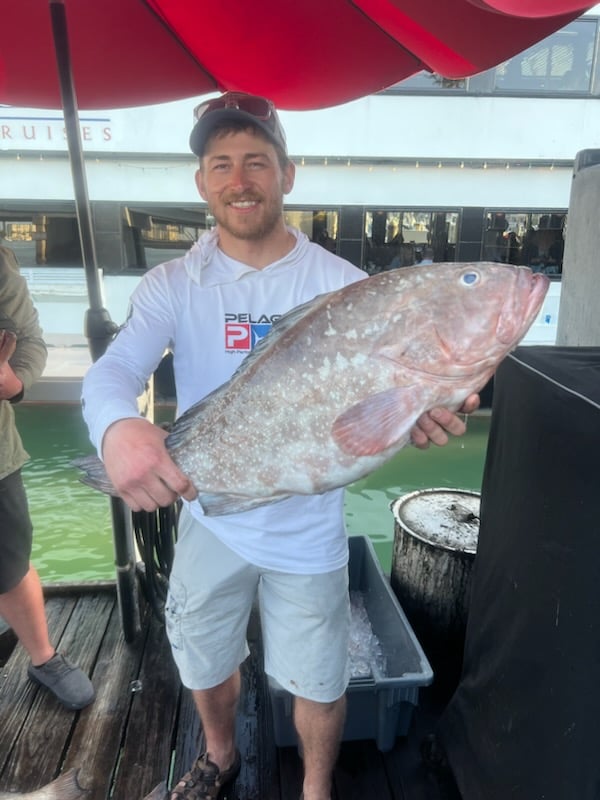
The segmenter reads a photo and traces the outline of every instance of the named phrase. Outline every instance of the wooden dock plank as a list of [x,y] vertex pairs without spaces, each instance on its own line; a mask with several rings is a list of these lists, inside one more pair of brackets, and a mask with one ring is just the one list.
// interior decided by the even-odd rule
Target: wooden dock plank
[[296,747],[288,747],[284,748],[279,748],[277,752],[277,759],[278,769],[276,786],[281,798],[290,798],[290,800],[295,800],[300,797],[303,783],[303,766]]
[[382,755],[377,749],[373,741],[359,741],[345,742],[341,750],[334,773],[335,799],[340,800],[362,800],[367,797],[377,798],[377,800],[393,800],[393,796],[382,762]]
[[179,703],[180,683],[170,650],[167,646],[164,627],[152,620],[148,631],[139,678],[141,689],[132,695],[131,710],[113,787],[115,800],[124,800],[145,796],[160,782],[167,779],[175,740],[175,728]]
[[131,707],[131,682],[137,679],[143,654],[144,636],[131,645],[125,643],[121,632],[119,611],[115,603],[92,675],[92,679],[96,690],[96,701],[82,712],[69,743],[63,770],[74,768],[79,770],[79,783],[90,792],[86,800],[105,800],[109,795]]
[[236,785],[236,800],[253,800],[258,797],[266,799],[272,783],[275,754],[275,750],[267,719],[261,704],[264,692],[262,661],[262,649],[257,641],[249,640],[250,655],[241,667],[242,687],[236,722],[237,734],[237,743],[242,759],[242,767]]

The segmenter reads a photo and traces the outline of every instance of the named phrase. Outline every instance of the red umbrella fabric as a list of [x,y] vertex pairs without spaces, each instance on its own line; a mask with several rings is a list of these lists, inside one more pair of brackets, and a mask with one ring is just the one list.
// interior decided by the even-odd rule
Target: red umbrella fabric
[[546,17],[555,15],[558,4],[560,7],[560,13],[567,13],[570,11],[577,11],[581,6],[579,0],[566,0],[557,4],[556,0],[469,0],[474,4],[486,9],[492,9],[506,14],[527,17]]
[[[74,82],[79,106],[86,109],[131,106],[168,101],[231,88],[266,95],[285,109],[312,109],[338,104],[382,89],[424,68],[449,78],[463,77],[492,67],[567,24],[593,4],[575,0],[327,0],[253,0],[104,0],[93,2],[65,0]],[[47,108],[61,108],[48,0],[3,0],[0,33],[0,103]]]

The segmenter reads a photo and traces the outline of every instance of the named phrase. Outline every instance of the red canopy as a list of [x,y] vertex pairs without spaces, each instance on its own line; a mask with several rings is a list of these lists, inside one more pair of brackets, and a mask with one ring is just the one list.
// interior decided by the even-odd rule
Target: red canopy
[[[235,89],[267,95],[280,107],[290,109],[319,108],[347,101],[380,90],[424,68],[450,78],[463,77],[490,68],[552,33],[593,5],[582,0],[331,0],[93,0],[64,0],[78,106],[89,109],[129,106],[173,100],[222,89]],[[49,0],[3,0],[0,30],[0,103],[60,109],[61,103],[50,20]]]

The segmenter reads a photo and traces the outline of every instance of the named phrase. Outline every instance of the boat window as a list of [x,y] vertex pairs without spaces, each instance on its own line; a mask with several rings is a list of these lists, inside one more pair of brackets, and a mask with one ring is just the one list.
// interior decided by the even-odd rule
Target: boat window
[[579,19],[516,56],[500,64],[495,71],[495,90],[524,93],[554,93],[589,92],[591,87],[591,78],[594,53],[594,41],[596,33],[596,21],[591,19]]
[[414,265],[425,259],[436,262],[455,261],[458,232],[459,213],[455,211],[434,211],[399,209],[375,209],[365,211],[365,252],[363,268],[370,274],[398,267]]
[[123,208],[123,230],[127,267],[148,269],[168,260],[179,257],[189,249],[202,233],[214,225],[214,221],[205,207],[149,206],[128,206]]
[[502,94],[531,96],[553,94],[568,96],[578,96],[597,93],[598,89],[594,87],[594,53],[599,18],[590,16],[577,19],[519,54],[495,67],[464,79],[452,80],[427,71],[422,71],[384,90],[379,94],[417,93],[470,94],[483,95]]
[[41,266],[66,267],[75,266],[80,268],[83,264],[78,227],[75,213],[38,213],[14,210],[0,210],[0,243],[12,249],[18,259],[20,266],[25,268]]
[[562,272],[564,245],[564,236],[566,225],[566,213],[558,213],[554,211],[516,212],[496,210],[487,210],[485,216],[485,228],[482,246],[482,260],[509,263],[528,266],[536,272],[542,272],[551,276],[559,276]]
[[467,79],[463,78],[459,79],[452,79],[446,78],[438,74],[423,70],[403,80],[391,88],[417,92],[420,93],[424,91],[429,92],[464,92],[467,85]]
[[324,209],[304,210],[285,209],[285,219],[286,223],[297,228],[307,235],[310,240],[322,246],[331,252],[337,253],[339,237],[338,233],[339,213],[337,209],[323,210]]

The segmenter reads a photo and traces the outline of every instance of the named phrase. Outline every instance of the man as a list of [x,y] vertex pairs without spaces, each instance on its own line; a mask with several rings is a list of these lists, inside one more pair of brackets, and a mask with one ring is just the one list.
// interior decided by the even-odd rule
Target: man
[[424,265],[433,264],[434,252],[432,247],[426,246],[423,252],[423,256],[419,262],[419,265]]
[[50,690],[64,706],[72,710],[80,709],[92,702],[96,696],[89,678],[77,667],[56,651],[50,642],[40,579],[30,560],[32,543],[32,526],[20,469],[28,458],[16,428],[12,405],[22,399],[24,393],[40,376],[46,364],[47,354],[36,312],[29,295],[26,282],[19,273],[17,262],[12,251],[0,246],[0,614],[11,627],[31,658],[28,673],[30,679]]
[[[84,381],[84,415],[113,484],[131,508],[149,510],[185,498],[166,608],[168,636],[183,683],[192,689],[205,734],[206,751],[172,791],[171,799],[206,800],[224,796],[239,771],[240,757],[235,748],[234,718],[240,689],[239,665],[247,655],[245,633],[252,602],[259,586],[266,672],[296,696],[294,720],[302,744],[305,770],[303,800],[327,800],[344,720],[349,618],[347,574],[347,542],[343,519],[343,490],[307,497],[294,497],[274,505],[220,517],[206,517],[195,498],[196,490],[170,459],[164,445],[165,432],[138,417],[136,399],[167,348],[172,350],[179,414],[231,377],[245,354],[228,325],[245,320],[249,340],[252,333],[250,320],[271,320],[315,296],[366,277],[364,272],[311,242],[302,233],[284,225],[283,198],[293,188],[295,169],[288,157],[284,133],[272,103],[260,97],[230,93],[199,106],[189,145],[200,160],[195,182],[217,223],[184,257],[156,267],[145,276],[133,296],[129,320],[105,355],[92,366]],[[418,445],[447,442],[447,433],[464,433],[463,422],[443,408],[422,420],[412,439]],[[473,397],[466,410],[473,410],[478,401]]]

